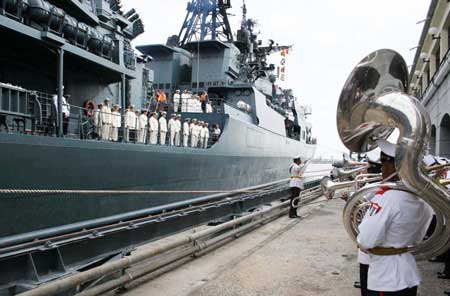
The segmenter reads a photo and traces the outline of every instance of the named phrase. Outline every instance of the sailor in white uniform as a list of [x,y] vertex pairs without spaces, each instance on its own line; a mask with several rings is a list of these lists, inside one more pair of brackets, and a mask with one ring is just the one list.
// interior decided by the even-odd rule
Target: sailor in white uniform
[[[405,247],[418,244],[424,237],[432,216],[432,210],[426,203],[412,194],[405,191],[396,190],[382,187],[380,191],[376,193],[364,218],[359,227],[360,232],[357,238],[360,249],[369,254],[370,258],[368,276],[368,295],[387,295],[400,295],[413,296],[417,295],[417,288],[421,281],[414,257]],[[396,174],[395,161],[395,146],[384,140],[379,140],[379,145],[381,149],[382,175],[384,179],[394,182],[399,180]]]
[[204,144],[203,148],[206,149],[208,148],[209,136],[209,124],[207,123],[205,123],[204,130],[204,138],[203,142]]
[[152,145],[157,145],[159,126],[158,117],[156,113],[152,113],[152,115],[149,121],[150,139],[150,144]]
[[195,119],[193,119],[191,125],[190,125],[191,143],[191,148],[195,148],[197,143],[198,143],[198,135],[197,130],[198,132],[197,125],[197,120]]
[[174,111],[175,113],[179,112],[179,107],[181,98],[180,91],[181,90],[176,90],[176,93],[174,94],[173,101]]
[[305,189],[304,188],[302,177],[302,161],[300,157],[297,157],[293,159],[293,163],[291,164],[289,168],[290,180],[290,184],[289,184],[291,191],[289,218],[300,218],[297,213],[297,209],[293,206],[298,204],[297,203],[293,204],[294,199],[299,196],[301,190]]
[[166,138],[168,130],[167,122],[166,117],[166,112],[162,111],[161,113],[161,117],[159,119],[160,137],[160,144],[162,145],[166,145]]
[[94,120],[95,130],[98,136],[98,140],[102,138],[102,125],[101,114],[101,110],[103,106],[103,103],[99,103],[97,109],[95,109],[94,114]]
[[126,110],[125,117],[125,123],[126,133],[125,138],[126,136],[126,142],[129,142],[130,138],[130,131],[135,130],[136,130],[137,124],[137,120],[134,109],[134,105],[132,105]]
[[181,144],[181,132],[182,126],[181,119],[181,115],[178,114],[175,119],[174,125],[175,139],[175,146],[179,147]]
[[148,112],[147,110],[143,110],[141,114],[139,115],[138,126],[139,131],[138,134],[138,143],[143,144],[147,143],[146,142],[147,137],[148,119]]
[[110,137],[112,141],[117,142],[118,140],[118,132],[121,126],[121,121],[120,106],[118,105],[114,105],[113,108],[111,115],[112,116],[111,135]]
[[169,142],[170,146],[174,146],[175,144],[175,125],[176,116],[178,116],[174,113],[170,115],[172,116],[171,117],[168,123],[169,138]]
[[181,96],[181,106],[182,112],[188,112],[188,104],[190,97],[190,93],[189,95],[188,90],[184,90]]
[[190,119],[188,118],[186,118],[184,123],[183,126],[183,147],[188,147],[188,143],[190,132]]
[[102,140],[110,140],[110,131],[112,120],[111,116],[110,99],[109,98],[105,99],[104,104],[101,110],[102,133]]

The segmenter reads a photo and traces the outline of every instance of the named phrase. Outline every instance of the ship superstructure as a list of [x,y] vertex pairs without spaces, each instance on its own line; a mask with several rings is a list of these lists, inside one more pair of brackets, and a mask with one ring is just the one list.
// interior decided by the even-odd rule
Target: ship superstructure
[[[305,160],[313,158],[315,146],[311,125],[306,120],[311,111],[301,106],[291,91],[276,87],[275,65],[266,64],[268,55],[289,48],[271,43],[263,47],[253,30],[254,23],[247,18],[245,5],[242,24],[235,39],[227,19],[227,10],[231,5],[230,1],[191,1],[188,5],[188,14],[179,36],[169,38],[167,44],[137,46],[141,56],[131,50],[131,41],[143,31],[143,24],[136,11],[122,12],[118,1],[89,0],[55,1],[33,0],[16,1],[2,0],[0,4],[0,34],[6,42],[0,48],[0,134],[0,248],[41,237],[45,233],[65,234],[69,231],[82,231],[87,224],[92,225],[126,216],[200,197],[208,196],[208,192],[225,192],[277,182],[288,177],[287,169],[293,157],[300,155]],[[125,136],[125,111],[129,105],[135,104],[137,109],[159,111],[159,105],[154,103],[154,92],[165,92],[170,99],[177,88],[195,93],[208,91],[211,110],[205,113],[191,110],[181,112],[182,119],[190,118],[218,125],[222,131],[217,141],[209,141],[206,148],[139,144],[136,140],[137,130],[131,130],[128,142]],[[96,106],[108,97],[112,105],[122,105],[120,134],[118,142],[97,139],[95,122]],[[59,267],[54,273],[60,276],[94,262],[108,250],[123,249],[112,242],[85,249],[86,253],[64,253],[67,267]],[[0,288],[18,284],[0,273]],[[141,241],[156,238],[160,233],[141,233]],[[9,257],[4,260],[0,249],[0,269],[13,261]],[[27,255],[15,259],[16,272]],[[49,248],[53,258],[61,258],[58,250]],[[57,111],[70,106],[68,117]],[[169,102],[168,115],[176,111]],[[125,237],[120,239],[120,247],[124,244]]]

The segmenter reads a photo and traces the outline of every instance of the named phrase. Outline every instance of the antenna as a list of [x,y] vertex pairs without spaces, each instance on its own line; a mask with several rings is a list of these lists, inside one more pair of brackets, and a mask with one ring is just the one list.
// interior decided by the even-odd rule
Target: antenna
[[230,0],[192,0],[188,3],[187,10],[187,14],[184,22],[179,34],[179,46],[183,46],[191,42],[210,40],[218,40],[226,42],[234,42],[231,28],[228,17],[227,10],[232,7]]

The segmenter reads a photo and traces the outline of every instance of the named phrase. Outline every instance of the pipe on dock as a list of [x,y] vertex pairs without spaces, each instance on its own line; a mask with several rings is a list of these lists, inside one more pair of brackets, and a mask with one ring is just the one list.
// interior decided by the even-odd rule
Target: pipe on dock
[[127,256],[116,261],[105,264],[86,271],[69,276],[44,285],[32,290],[19,294],[22,296],[49,296],[64,292],[84,283],[120,270],[128,268],[132,265],[157,255],[195,241],[208,236],[233,227],[239,224],[247,222],[254,218],[284,207],[290,203],[286,201],[270,208],[244,216],[203,231],[183,237],[154,248],[133,255]]
[[228,243],[228,239],[247,231],[251,230],[253,228],[279,217],[280,215],[284,215],[286,211],[282,210],[270,216],[262,218],[231,231],[186,249],[174,255],[148,265],[134,271],[129,271],[119,278],[105,283],[76,295],[79,296],[96,296],[115,289],[142,277],[162,267],[173,263],[188,256],[194,255],[196,253],[215,246],[216,245],[223,245],[225,240]]

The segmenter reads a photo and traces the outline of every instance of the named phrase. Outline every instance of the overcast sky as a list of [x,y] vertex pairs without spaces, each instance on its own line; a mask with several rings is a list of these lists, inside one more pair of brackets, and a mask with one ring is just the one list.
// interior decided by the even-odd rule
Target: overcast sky
[[[316,156],[338,156],[345,150],[338,136],[335,122],[337,102],[343,85],[354,66],[368,53],[381,48],[391,48],[402,54],[409,66],[412,64],[415,51],[408,50],[418,44],[423,24],[415,24],[426,17],[431,0],[293,0],[274,1],[262,0],[246,0],[249,17],[258,20],[262,40],[274,39],[279,44],[295,45],[287,63],[286,86],[293,89],[303,104],[312,106],[313,114],[311,118],[313,129],[319,145]],[[134,45],[165,43],[168,36],[178,34],[186,13],[187,0],[122,0],[125,9],[136,8],[144,22],[146,31],[134,41]],[[231,19],[233,30],[237,30],[241,17],[242,0],[232,0]]]

